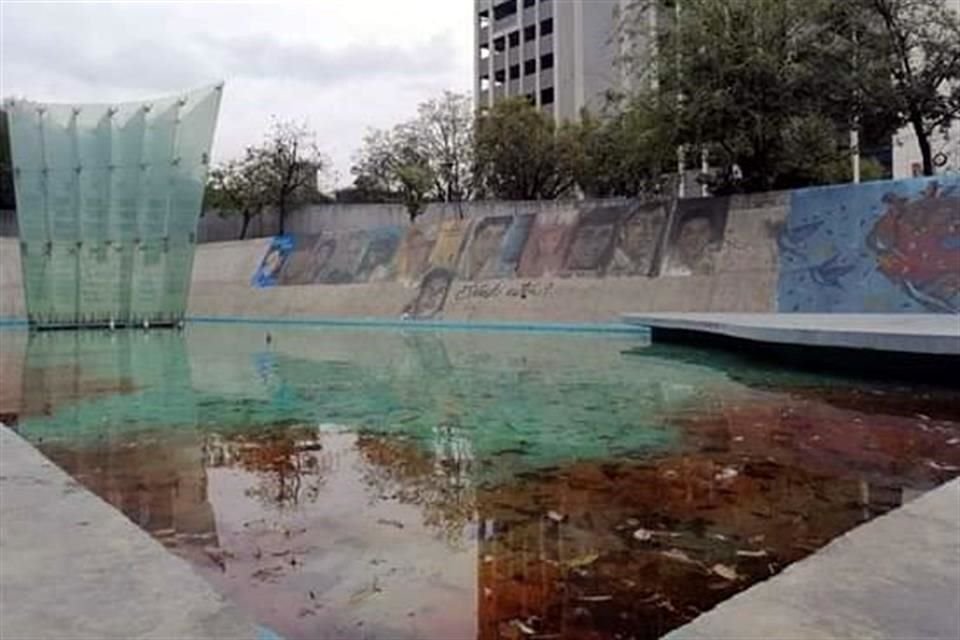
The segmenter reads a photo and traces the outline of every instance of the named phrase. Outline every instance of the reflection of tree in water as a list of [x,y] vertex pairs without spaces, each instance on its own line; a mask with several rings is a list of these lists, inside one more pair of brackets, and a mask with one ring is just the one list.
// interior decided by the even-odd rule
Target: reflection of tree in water
[[453,452],[462,452],[464,448],[452,443],[446,450],[455,454],[448,457],[425,454],[413,443],[367,435],[360,435],[355,446],[368,464],[363,471],[363,479],[372,490],[372,499],[392,498],[406,504],[416,505],[423,510],[423,524],[442,533],[447,542],[458,547],[463,545],[466,526],[474,520],[476,507],[475,490],[470,479],[472,460],[458,456]]
[[325,477],[335,466],[336,456],[324,453],[316,431],[305,426],[280,428],[252,433],[235,433],[228,436],[212,435],[205,440],[203,447],[205,467],[236,467],[255,474],[259,481],[257,485],[247,490],[247,495],[256,498],[266,506],[282,509],[295,507],[303,502],[316,500],[325,481]]

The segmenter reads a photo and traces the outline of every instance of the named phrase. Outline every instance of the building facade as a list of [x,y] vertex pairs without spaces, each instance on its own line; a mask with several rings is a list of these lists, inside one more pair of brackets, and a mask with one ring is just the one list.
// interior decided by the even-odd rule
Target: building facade
[[177,96],[145,102],[117,104],[47,104],[21,100],[7,103],[27,314],[30,325],[40,327],[71,327],[175,324],[185,315],[199,217],[213,136],[222,93],[222,84]]
[[560,122],[578,119],[584,107],[595,112],[604,106],[608,92],[631,88],[619,62],[623,53],[637,53],[637,42],[631,42],[629,52],[617,29],[619,18],[635,4],[630,0],[475,0],[475,104],[481,111],[492,106],[497,100],[507,97],[524,96]]

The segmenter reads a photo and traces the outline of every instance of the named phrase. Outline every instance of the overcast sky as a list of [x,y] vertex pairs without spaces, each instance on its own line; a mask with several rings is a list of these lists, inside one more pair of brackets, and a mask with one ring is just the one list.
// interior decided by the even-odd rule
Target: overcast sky
[[226,82],[214,147],[214,161],[238,155],[246,145],[260,141],[272,115],[305,120],[317,132],[322,148],[332,158],[339,185],[349,183],[350,160],[367,127],[386,127],[414,115],[416,104],[448,90],[472,92],[472,0],[319,0],[279,3],[126,1],[105,3],[81,2],[44,3],[1,0],[0,13],[0,93],[4,97],[25,97],[39,101],[100,102],[148,99],[221,80]]

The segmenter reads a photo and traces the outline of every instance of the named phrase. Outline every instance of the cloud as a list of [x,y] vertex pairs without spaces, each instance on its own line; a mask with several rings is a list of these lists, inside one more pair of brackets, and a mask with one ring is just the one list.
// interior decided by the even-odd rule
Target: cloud
[[356,0],[349,2],[278,3],[65,3],[51,4],[17,3],[0,5],[0,95],[63,102],[107,102],[149,99],[222,80],[227,82],[213,152],[215,162],[239,155],[245,146],[259,142],[272,117],[307,121],[316,131],[323,147],[333,159],[336,172],[349,179],[350,159],[368,127],[388,127],[413,115],[419,102],[438,96],[443,90],[469,91],[472,84],[472,3],[465,0],[420,0],[404,4],[391,0]]

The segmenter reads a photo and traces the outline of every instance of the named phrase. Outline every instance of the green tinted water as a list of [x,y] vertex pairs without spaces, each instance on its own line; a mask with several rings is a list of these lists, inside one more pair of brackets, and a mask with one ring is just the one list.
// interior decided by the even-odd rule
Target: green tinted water
[[[274,329],[268,345],[264,328],[199,326],[180,332],[46,333],[32,335],[27,344],[25,366],[32,403],[49,405],[50,411],[26,411],[19,428],[28,439],[75,441],[154,429],[255,430],[266,425],[305,423],[327,429],[398,435],[425,447],[456,446],[479,458],[505,452],[516,469],[558,464],[571,460],[642,454],[677,446],[677,433],[659,418],[663,410],[730,385],[725,375],[707,367],[655,359],[638,360],[622,352],[646,343],[645,335],[577,335],[545,333],[386,331],[379,329]],[[63,389],[55,382],[69,369],[84,383]],[[121,393],[97,393],[100,387]]]

